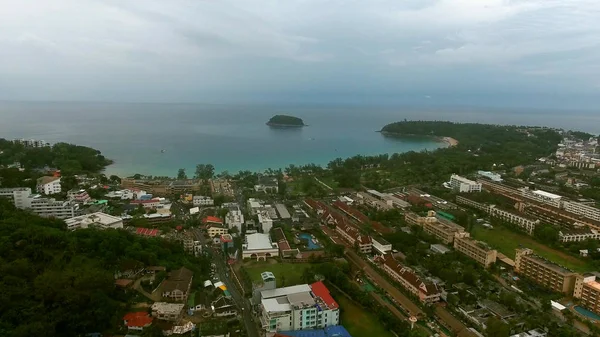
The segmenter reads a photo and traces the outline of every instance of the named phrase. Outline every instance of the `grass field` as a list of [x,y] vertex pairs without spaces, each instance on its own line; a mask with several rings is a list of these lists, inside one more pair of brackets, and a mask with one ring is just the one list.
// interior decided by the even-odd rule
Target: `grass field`
[[341,310],[340,324],[344,326],[349,333],[354,337],[393,337],[392,333],[384,329],[376,317],[356,304],[346,297],[338,293],[334,293],[333,296],[340,306]]
[[338,185],[336,181],[334,180],[333,175],[328,175],[324,176],[318,177],[318,179],[330,187],[334,189],[338,187]]
[[515,256],[515,249],[522,247],[531,248],[537,254],[551,261],[571,269],[577,272],[586,272],[594,269],[589,263],[585,261],[537,242],[532,238],[524,234],[514,232],[502,227],[497,226],[490,230],[476,225],[471,235],[476,239],[483,241],[507,256],[513,260]]
[[277,287],[281,287],[294,285],[303,283],[301,278],[305,269],[310,267],[310,264],[306,263],[271,263],[277,261],[272,260],[265,262],[258,262],[254,261],[246,263],[244,266],[253,282],[261,282],[261,272],[269,271],[274,274],[277,281]]

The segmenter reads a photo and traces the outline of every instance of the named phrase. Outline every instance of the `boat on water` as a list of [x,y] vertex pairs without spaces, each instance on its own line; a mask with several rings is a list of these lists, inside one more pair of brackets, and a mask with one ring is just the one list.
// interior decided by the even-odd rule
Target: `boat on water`
[[163,149],[162,148],[161,153],[165,153],[166,151],[167,150]]

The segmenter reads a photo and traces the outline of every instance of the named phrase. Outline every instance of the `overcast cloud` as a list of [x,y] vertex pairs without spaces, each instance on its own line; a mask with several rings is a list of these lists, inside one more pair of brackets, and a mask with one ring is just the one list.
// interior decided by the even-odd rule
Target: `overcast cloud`
[[496,102],[511,98],[528,102],[549,99],[577,105],[595,104],[600,92],[600,0],[532,0],[528,1],[478,0],[360,0],[287,0],[283,1],[241,0],[143,0],[137,1],[115,0],[0,0],[0,100],[48,100],[232,102],[281,100],[304,101],[397,101],[418,99],[442,102]]

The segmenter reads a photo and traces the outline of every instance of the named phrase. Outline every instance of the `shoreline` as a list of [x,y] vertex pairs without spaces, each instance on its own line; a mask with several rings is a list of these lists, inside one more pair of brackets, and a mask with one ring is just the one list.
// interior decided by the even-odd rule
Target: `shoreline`
[[380,131],[376,131],[386,136],[399,137],[423,137],[433,139],[438,142],[442,143],[447,144],[448,147],[454,147],[458,145],[459,141],[451,137],[443,136],[445,137],[427,135],[409,134],[404,134],[391,132],[387,131],[379,130]]

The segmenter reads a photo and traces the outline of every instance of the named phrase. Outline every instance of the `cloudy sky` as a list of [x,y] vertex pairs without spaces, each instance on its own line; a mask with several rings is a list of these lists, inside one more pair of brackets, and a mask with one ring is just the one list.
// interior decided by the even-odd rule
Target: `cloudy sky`
[[496,105],[508,102],[527,105],[592,107],[600,102],[600,1],[596,0],[355,0],[169,0],[0,0],[0,100],[55,100],[205,102],[283,101],[314,102],[399,102],[451,104],[467,103]]

